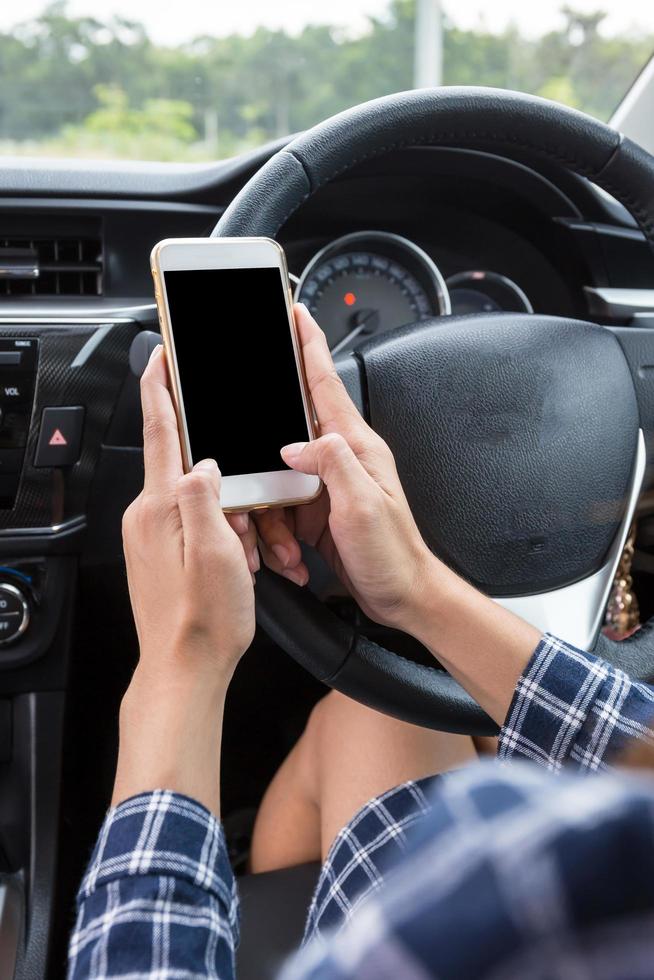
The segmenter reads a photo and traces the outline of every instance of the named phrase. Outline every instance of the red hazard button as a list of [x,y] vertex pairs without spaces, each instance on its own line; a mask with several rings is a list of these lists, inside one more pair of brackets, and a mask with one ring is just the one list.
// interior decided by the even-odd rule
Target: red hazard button
[[62,433],[59,428],[56,428],[50,439],[48,443],[49,446],[63,446],[68,445],[68,441]]
[[83,406],[65,406],[43,408],[39,438],[34,460],[34,467],[61,467],[73,465],[79,458],[81,449],[85,410]]

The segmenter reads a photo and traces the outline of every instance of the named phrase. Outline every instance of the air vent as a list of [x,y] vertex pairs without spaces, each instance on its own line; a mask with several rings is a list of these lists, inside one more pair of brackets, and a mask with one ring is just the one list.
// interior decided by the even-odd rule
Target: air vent
[[97,296],[103,293],[102,279],[103,269],[102,240],[98,237],[13,237],[0,239],[0,296],[40,295],[45,296]]

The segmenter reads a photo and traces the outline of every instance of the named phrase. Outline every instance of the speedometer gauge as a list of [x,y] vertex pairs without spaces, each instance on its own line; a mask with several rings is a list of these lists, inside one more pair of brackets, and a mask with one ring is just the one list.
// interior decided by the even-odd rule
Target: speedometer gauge
[[304,303],[324,330],[333,353],[353,348],[371,336],[402,325],[450,312],[450,303],[446,285],[438,269],[429,256],[409,240],[390,233],[372,231],[349,234],[333,242],[315,256],[305,269],[296,290],[296,300]]

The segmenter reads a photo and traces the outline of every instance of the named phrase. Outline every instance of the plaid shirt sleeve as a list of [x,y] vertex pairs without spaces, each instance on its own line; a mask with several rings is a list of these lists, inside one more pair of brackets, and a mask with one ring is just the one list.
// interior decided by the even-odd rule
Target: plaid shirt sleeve
[[632,681],[624,672],[593,656],[546,634],[539,644],[518,684],[503,728],[500,734],[498,755],[501,760],[522,756],[558,772],[564,765],[583,770],[606,769],[611,760],[633,739],[654,742],[654,689],[645,684]]
[[595,773],[582,780],[574,773],[555,774],[522,762],[503,767],[487,761],[464,769],[435,783],[430,810],[413,833],[403,859],[388,873],[384,888],[376,888],[338,931],[316,936],[286,964],[281,980],[521,980],[551,980],[555,978],[601,978],[605,980],[651,980],[654,951],[654,789],[653,779],[616,772]]
[[234,976],[234,953],[238,940],[238,901],[233,874],[229,863],[223,831],[216,819],[199,803],[175,793],[159,790],[129,799],[108,812],[78,895],[78,917],[69,945],[69,980],[128,978],[132,980],[198,976],[220,980],[231,980]]

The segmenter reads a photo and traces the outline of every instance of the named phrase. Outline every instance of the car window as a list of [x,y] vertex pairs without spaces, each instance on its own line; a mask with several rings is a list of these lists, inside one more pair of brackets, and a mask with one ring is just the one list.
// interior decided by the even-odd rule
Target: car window
[[336,0],[324,5],[307,4],[304,0],[250,0],[240,5],[189,0],[179,4],[163,4],[158,0],[82,0],[45,4],[40,0],[25,0],[20,4],[2,4],[0,11],[0,154],[199,161],[226,157],[309,126],[343,108],[377,96],[423,84],[473,84],[511,88],[546,96],[608,119],[654,50],[654,7],[637,0],[606,3],[603,8],[583,0],[563,8],[558,0],[526,5],[522,0],[496,0],[487,6],[473,0]]

